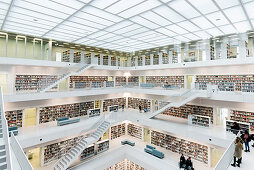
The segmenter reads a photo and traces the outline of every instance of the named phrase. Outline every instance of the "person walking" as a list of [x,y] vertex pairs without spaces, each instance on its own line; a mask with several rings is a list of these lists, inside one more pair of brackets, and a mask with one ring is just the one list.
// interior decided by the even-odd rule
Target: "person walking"
[[245,152],[250,152],[249,144],[250,140],[250,136],[248,130],[245,130],[244,137],[243,135],[245,147]]
[[[231,164],[234,168],[236,165],[236,163],[237,162],[237,165],[239,168],[242,160],[242,156],[243,144],[242,145],[241,140],[238,136],[235,141],[235,145],[234,158],[234,162],[235,163]],[[238,160],[236,161],[236,159],[237,157]]]

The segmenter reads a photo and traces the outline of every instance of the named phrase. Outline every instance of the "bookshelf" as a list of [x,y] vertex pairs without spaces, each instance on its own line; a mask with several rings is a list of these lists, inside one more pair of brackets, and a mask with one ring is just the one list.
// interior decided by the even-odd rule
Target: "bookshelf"
[[124,135],[125,135],[126,131],[125,129],[127,128],[125,128],[126,124],[125,123],[121,123],[123,124],[120,124],[113,126],[110,128],[111,140],[115,139]]
[[103,65],[108,65],[109,56],[103,56]]
[[6,111],[5,114],[6,119],[8,123],[8,127],[16,126],[18,127],[22,127],[22,122],[23,110],[14,110],[12,111]]
[[109,149],[109,140],[107,139],[102,141],[101,141],[97,143],[97,154],[104,152]]
[[167,53],[163,53],[162,56],[162,63],[165,64],[169,64],[169,57]]
[[126,98],[124,97],[122,98],[107,99],[103,101],[103,112],[108,111],[108,106],[111,106],[118,105],[120,109],[122,105],[126,106]]
[[241,131],[242,134],[243,132],[244,134],[245,130],[249,130],[247,131],[250,132],[250,123],[239,122],[230,120],[226,120],[226,131],[233,132],[235,131],[233,129],[232,131],[233,122],[237,122],[239,124]]
[[[39,90],[44,87],[56,81],[57,77],[58,76],[52,75],[16,75],[15,84],[15,88],[17,92],[24,91],[35,91]],[[57,86],[56,86],[51,89],[57,89]]]
[[95,155],[95,144],[92,144],[90,145],[82,152],[80,156],[80,160],[84,160],[89,158]]
[[105,169],[106,170],[126,170],[125,165],[125,160],[123,160]]
[[138,56],[138,66],[142,66],[142,56]]
[[96,88],[101,87],[104,83],[104,82],[108,80],[108,76],[70,76],[70,79],[69,88],[81,88],[92,87]]
[[65,51],[63,52],[63,56],[62,61],[65,62],[70,62],[70,50]]
[[150,65],[151,64],[150,61],[150,56],[148,55],[149,56],[145,56],[145,65]]
[[153,57],[153,65],[158,65],[159,63],[159,55],[158,54],[154,54]]
[[39,109],[40,116],[39,119],[39,123],[45,123],[53,121],[55,121],[59,118],[64,117],[69,117],[69,118],[81,116],[86,116],[89,109],[94,109],[94,101],[88,101],[90,102],[74,103],[75,104],[57,105],[53,106],[41,107]]
[[126,77],[122,76],[116,76],[115,79],[116,83],[115,81],[115,86],[121,86],[126,85],[127,80]]
[[119,108],[119,106],[117,105],[113,105],[115,106],[108,106],[108,111],[111,112],[117,112]]
[[239,122],[248,123],[250,124],[250,131],[254,131],[254,112],[239,111],[237,110],[231,110],[230,116],[230,120]]
[[135,86],[139,86],[139,77],[137,76],[131,76],[129,77],[128,78],[128,84]]
[[139,126],[129,123],[127,126],[127,134],[134,137],[139,139],[142,140],[143,140],[143,128]]
[[114,87],[114,81],[106,81],[106,87]]
[[210,46],[210,58],[211,60],[215,60],[215,48],[212,46]]
[[91,53],[87,53],[86,55],[85,53],[85,63],[90,64],[91,64]]
[[188,115],[188,123],[191,125],[206,127],[208,127],[209,129],[211,122],[210,124],[211,120],[210,120],[211,118],[207,116],[193,115]]
[[178,53],[174,51],[172,51],[172,63],[178,63]]
[[131,67],[135,67],[135,56],[131,56]]
[[210,117],[211,121],[212,124],[213,122],[213,108],[211,107],[202,106],[192,105],[184,105],[186,106],[176,107],[172,107],[168,109],[164,112],[162,114],[176,117],[186,119],[188,119],[188,115],[195,115],[206,116]]
[[73,59],[74,63],[80,63],[81,61],[81,52],[74,52],[74,58]]
[[83,136],[80,136],[76,137],[65,140],[51,144],[47,145],[43,147],[42,148],[42,165],[46,165],[50,163],[55,160],[59,159],[71,149]]
[[128,97],[128,108],[137,109],[139,109],[139,105],[141,105],[141,109],[144,110],[145,107],[149,112],[151,109],[151,100],[145,99],[136,98]]
[[151,133],[151,144],[162,147],[173,152],[179,153],[179,154],[183,153],[185,156],[189,156],[198,161],[208,164],[208,146],[207,146],[193,142],[180,138],[172,136],[168,134],[152,130]]
[[116,56],[112,56],[111,59],[111,66],[116,66],[117,57]]
[[99,116],[100,114],[100,109],[89,109],[88,112],[88,116],[91,117]]
[[154,86],[161,87],[165,84],[171,84],[172,86],[181,87],[179,88],[184,88],[184,76],[146,76],[146,83],[150,84],[154,84]]
[[127,159],[125,159],[105,169],[106,170],[145,170],[144,168],[137,164]]
[[206,90],[207,88],[207,84],[210,83],[212,84],[210,85],[218,85],[218,89],[221,91],[233,91],[240,92],[238,91],[247,92],[253,92],[254,76],[254,75],[197,75],[196,78],[196,83],[199,85],[196,87],[200,90]]

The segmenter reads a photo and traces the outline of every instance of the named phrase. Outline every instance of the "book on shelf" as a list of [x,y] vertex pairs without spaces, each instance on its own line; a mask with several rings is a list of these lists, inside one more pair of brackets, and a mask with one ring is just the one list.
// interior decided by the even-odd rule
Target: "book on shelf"
[[22,121],[23,114],[23,110],[15,110],[11,111],[6,111],[5,114],[6,119],[8,123],[8,127],[14,127],[12,126],[22,127],[22,125],[23,119]]
[[190,125],[194,125],[203,127],[207,127],[209,128],[211,124],[210,122],[212,121],[210,120],[211,118],[207,116],[193,115],[188,115],[188,122]]
[[127,134],[134,137],[139,139],[142,140],[143,136],[143,128],[140,126],[139,126],[129,123],[127,126]]
[[100,114],[100,108],[96,108],[98,109],[89,109],[88,112],[88,116],[91,117],[99,116]]
[[154,84],[155,87],[161,87],[165,84],[171,84],[173,86],[177,87],[184,88],[184,76],[146,76],[146,83],[150,84]]
[[124,97],[122,98],[107,99],[106,98],[103,102],[103,112],[108,111],[108,107],[110,106],[114,106],[117,105],[120,109],[122,106],[122,105],[126,106],[126,98]]
[[246,129],[249,133],[250,131],[250,123],[240,122],[235,121],[231,120],[226,120],[226,131],[231,132],[233,132],[234,134],[235,130],[236,129],[232,129],[234,121],[235,122],[237,122],[238,123],[240,127],[241,133],[244,133]]
[[143,99],[137,98],[128,97],[128,108],[137,109],[139,109],[139,106],[141,106],[141,108],[143,111],[146,107],[147,111],[150,111],[151,109],[151,100],[147,99]]
[[235,110],[231,110],[230,115],[230,120],[239,122],[248,123],[250,124],[250,131],[254,131],[254,112],[241,111]]
[[111,135],[110,133],[111,137],[111,140],[115,139],[122,136],[126,134],[126,129],[125,131],[126,127],[125,129],[126,124],[124,123],[120,124],[119,124],[111,127],[110,129]]

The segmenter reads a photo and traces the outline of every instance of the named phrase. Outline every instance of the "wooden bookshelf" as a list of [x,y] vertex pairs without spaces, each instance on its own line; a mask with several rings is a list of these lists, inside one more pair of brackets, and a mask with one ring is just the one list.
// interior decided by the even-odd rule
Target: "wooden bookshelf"
[[124,160],[121,161],[105,169],[106,170],[126,170],[126,168],[124,167],[126,167],[125,164],[126,161]]
[[97,143],[97,154],[107,151],[109,148],[109,140],[107,139],[102,141],[101,141]]
[[172,63],[178,63],[178,53],[174,51],[172,51]]
[[202,106],[192,105],[184,105],[186,106],[176,107],[172,107],[163,112],[162,114],[172,116],[181,118],[186,119],[188,119],[188,115],[194,115],[207,116],[211,118],[211,123],[213,123],[213,108],[211,107]]
[[153,84],[155,85],[153,86],[161,87],[165,84],[171,84],[173,86],[177,87],[184,88],[184,76],[146,76],[146,83]]
[[52,161],[60,159],[63,155],[67,153],[82,137],[83,139],[83,136],[79,136],[77,137],[76,137],[65,140],[51,144],[47,145],[43,147],[42,148],[42,165],[46,165],[52,162]]
[[137,109],[139,109],[139,105],[141,105],[141,109],[144,110],[145,107],[149,112],[151,109],[151,100],[145,99],[136,98],[128,97],[128,108]]
[[139,126],[129,123],[127,126],[127,134],[134,137],[139,139],[142,140],[143,138],[143,128]]
[[116,66],[117,57],[116,56],[112,56],[111,59],[111,66]]
[[[37,91],[46,86],[53,83],[53,82],[57,80],[57,76],[53,75],[16,75],[15,84],[15,88],[17,92],[24,91]],[[56,86],[51,89],[55,89],[58,87]]]
[[231,110],[230,116],[230,120],[239,122],[248,123],[250,124],[250,131],[254,131],[254,112],[239,111],[237,110]]
[[103,65],[108,65],[109,56],[107,55],[105,56],[103,56]]
[[94,109],[94,101],[90,101],[88,102],[76,103],[72,104],[62,105],[49,106],[45,107],[40,107],[39,112],[40,114],[39,123],[46,123],[51,121],[55,121],[59,118],[64,117],[69,117],[69,118],[81,116],[86,116],[89,109]]
[[239,124],[241,131],[241,133],[244,133],[246,129],[249,133],[250,131],[250,123],[239,122],[231,120],[226,120],[226,131],[232,132],[236,131],[232,129],[233,126],[233,122],[237,122]]
[[23,115],[23,110],[15,110],[11,111],[6,111],[5,114],[6,119],[8,123],[8,127],[14,127],[12,126],[22,127],[22,121],[23,123],[22,119]]
[[126,108],[126,98],[124,97],[122,98],[107,99],[103,101],[103,112],[108,111],[108,106],[112,106],[116,105],[120,106],[118,107],[121,108],[123,104]]
[[198,161],[208,164],[208,147],[204,145],[193,142],[180,138],[164,133],[152,130],[151,133],[151,144],[162,147],[173,152],[179,153],[179,154],[183,153],[184,155],[188,157],[189,156]]
[[138,66],[142,66],[142,56],[138,56]]
[[113,126],[112,126],[110,130],[111,130],[111,140],[115,139],[122,136],[126,134],[126,132],[125,128],[126,124],[124,123],[120,124],[117,125]]
[[145,65],[150,65],[151,64],[150,61],[150,56],[148,55],[149,56],[145,56]]

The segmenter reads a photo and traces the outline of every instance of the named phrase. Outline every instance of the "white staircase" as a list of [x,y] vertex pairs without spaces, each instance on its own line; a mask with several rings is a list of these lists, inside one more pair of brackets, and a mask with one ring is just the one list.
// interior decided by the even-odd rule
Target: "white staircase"
[[86,138],[85,137],[80,140],[74,147],[70,149],[68,153],[61,157],[56,163],[53,168],[55,170],[64,170],[68,168],[75,160],[77,160],[81,153],[91,144],[97,142],[102,135],[107,131],[110,126],[110,121],[104,120],[99,126],[93,134],[92,132],[92,135]]
[[89,64],[88,64],[86,65],[85,65],[78,70],[79,71],[74,72],[70,72],[63,74],[56,80],[52,83],[48,85],[47,86],[40,89],[39,92],[45,92],[50,89],[57,85],[61,82],[67,78],[71,76],[78,75],[79,75],[91,67],[93,66]]
[[184,105],[193,100],[197,98],[206,98],[208,97],[208,93],[204,93],[196,92],[193,90],[188,90],[183,94],[182,93],[181,98],[185,98],[181,101],[177,102],[173,102],[167,105],[155,112],[150,115],[149,118],[152,118],[162,113],[166,110],[171,107],[179,107]]

